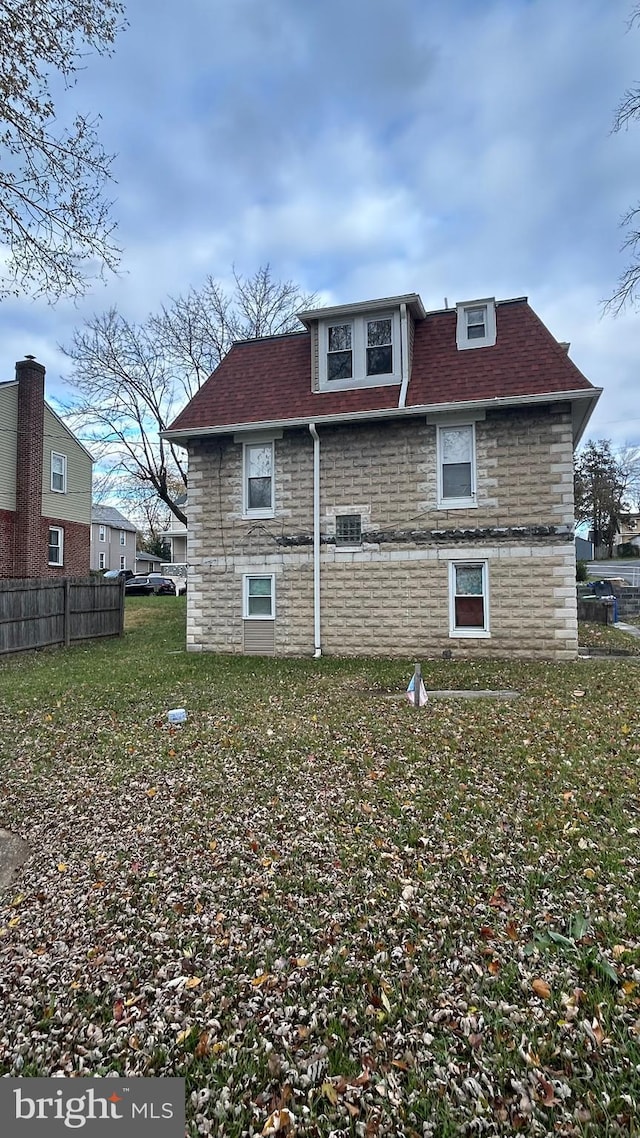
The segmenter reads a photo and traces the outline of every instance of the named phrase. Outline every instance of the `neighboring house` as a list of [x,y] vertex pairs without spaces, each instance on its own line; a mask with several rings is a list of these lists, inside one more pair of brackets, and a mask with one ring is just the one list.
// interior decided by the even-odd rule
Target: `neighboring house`
[[[169,548],[169,556],[166,561],[177,564],[187,564],[187,526],[172,514],[171,520],[167,529],[160,535]],[[177,498],[177,504],[185,513],[187,506],[187,495]]]
[[0,578],[38,578],[52,576],[81,576],[89,573],[92,470],[92,456],[44,399],[45,367],[30,356],[16,363],[16,380],[0,383]]
[[485,298],[426,313],[417,294],[299,313],[305,331],[237,343],[164,435],[188,448],[189,461],[189,540],[188,649],[281,654],[385,654],[417,659],[438,655],[572,659],[577,653],[573,477],[573,452],[601,392],[586,379],[523,298],[500,302]]
[[135,572],[137,527],[114,507],[95,505],[92,511],[91,538],[91,569],[96,570],[112,570],[129,569]]
[[593,542],[580,536],[576,535],[575,539],[576,551],[576,559],[588,561],[593,559],[594,555]]
[[636,512],[630,512],[620,516],[619,530],[614,537],[614,557],[618,546],[625,544],[633,544],[640,547],[640,514]]
[[162,563],[162,559],[145,551],[136,551],[135,560],[135,575],[146,575],[150,573],[156,573],[160,572],[160,567]]

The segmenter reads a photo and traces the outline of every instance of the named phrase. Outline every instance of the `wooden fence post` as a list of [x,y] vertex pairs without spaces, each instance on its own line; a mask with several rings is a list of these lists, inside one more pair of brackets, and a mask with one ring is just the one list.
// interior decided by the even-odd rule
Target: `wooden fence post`
[[65,577],[63,582],[64,586],[63,619],[64,646],[69,648],[71,640],[71,617],[70,594],[70,589],[71,583],[69,578]]

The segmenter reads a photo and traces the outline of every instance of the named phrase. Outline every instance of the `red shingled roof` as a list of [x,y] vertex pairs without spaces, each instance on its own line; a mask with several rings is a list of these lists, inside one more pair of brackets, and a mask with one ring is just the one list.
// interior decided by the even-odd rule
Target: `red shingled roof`
[[[406,403],[408,407],[574,391],[595,390],[525,301],[500,302],[496,309],[497,337],[495,346],[459,351],[456,346],[456,309],[430,313],[416,324],[412,368]],[[310,334],[306,332],[237,343],[168,430],[177,431],[301,419],[310,419],[397,408],[400,385],[347,391],[312,393],[311,386]]]

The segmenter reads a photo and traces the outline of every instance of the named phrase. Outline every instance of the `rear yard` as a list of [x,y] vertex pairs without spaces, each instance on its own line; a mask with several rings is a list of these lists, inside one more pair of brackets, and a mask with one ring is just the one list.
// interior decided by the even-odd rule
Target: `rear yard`
[[[518,700],[433,699],[419,712],[392,695],[407,685],[413,665],[396,661],[283,661],[186,655],[182,598],[128,599],[126,639],[16,658],[0,663],[0,712],[3,718],[0,825],[29,839],[30,857],[0,898],[0,1074],[185,1075],[187,1082],[187,1133],[233,1136],[274,1133],[304,1135],[634,1135],[640,1133],[640,797],[640,665],[637,660],[593,659],[570,665],[423,663],[426,686],[439,689],[518,689]],[[165,711],[179,705],[189,710],[184,726],[169,727]]]

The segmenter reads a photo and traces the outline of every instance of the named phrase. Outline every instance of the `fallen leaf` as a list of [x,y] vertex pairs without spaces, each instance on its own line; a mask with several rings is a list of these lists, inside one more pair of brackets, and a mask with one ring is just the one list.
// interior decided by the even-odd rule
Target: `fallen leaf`
[[150,787],[146,792],[147,796],[151,798],[153,798],[157,793],[157,788],[155,787]]
[[551,994],[551,990],[548,984],[542,978],[535,978],[532,983],[532,987],[533,989],[539,997],[546,1000],[550,998]]
[[188,989],[192,989],[198,987],[202,981],[202,977],[192,976],[187,979],[185,986]]
[[267,982],[270,978],[270,974],[268,972],[264,972],[258,976],[251,979],[251,985],[255,987],[261,986]]

